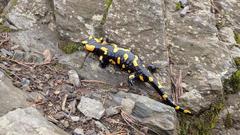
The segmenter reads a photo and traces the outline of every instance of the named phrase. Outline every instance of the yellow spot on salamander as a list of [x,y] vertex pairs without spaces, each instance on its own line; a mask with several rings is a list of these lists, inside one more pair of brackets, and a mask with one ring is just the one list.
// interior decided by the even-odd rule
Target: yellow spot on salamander
[[111,62],[111,64],[115,65],[116,63],[113,59],[109,59],[109,62]]
[[100,62],[101,61],[103,60],[103,56],[101,55],[99,58]]
[[158,88],[160,89],[164,87],[162,85],[159,81],[158,83]]
[[94,52],[95,46],[94,45],[86,44],[85,47],[85,49],[92,52],[93,50]]
[[125,65],[123,63],[122,68],[125,68]]
[[108,48],[104,47],[99,48],[104,52],[104,55],[107,55],[108,51]]
[[191,114],[191,111],[187,110],[185,110],[182,112],[189,114]]
[[118,47],[114,47],[113,51],[114,53],[118,52],[119,48],[118,50]]
[[128,70],[128,73],[131,73],[131,70]]
[[117,59],[117,64],[120,64],[121,62],[121,58],[119,56]]
[[128,54],[125,53],[123,56],[125,61],[128,59]]
[[180,108],[180,106],[176,106],[175,109],[175,110],[179,110]]
[[138,62],[136,61],[138,61],[138,57],[136,55],[133,61],[133,64],[136,68],[138,66]]
[[168,96],[167,94],[163,94],[162,97],[164,100],[167,100]]
[[93,36],[89,36],[88,40],[89,38],[89,40],[93,39]]
[[94,39],[97,43],[101,43],[102,40],[97,38],[94,38]]
[[142,81],[144,81],[144,77],[141,75],[139,75],[139,79]]
[[135,78],[135,74],[134,76],[133,74],[129,76],[129,79],[131,79]]
[[84,40],[85,41],[80,42],[83,44],[87,44],[88,42]]
[[118,48],[116,44],[112,43],[111,45],[115,48]]
[[149,81],[149,82],[153,82],[153,77],[148,77]]

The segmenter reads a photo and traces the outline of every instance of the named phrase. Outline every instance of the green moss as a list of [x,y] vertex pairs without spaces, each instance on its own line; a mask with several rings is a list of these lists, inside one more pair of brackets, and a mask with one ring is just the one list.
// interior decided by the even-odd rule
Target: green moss
[[112,3],[112,0],[105,0],[105,9],[103,17],[101,21],[101,25],[104,25],[106,21],[109,9]]
[[232,126],[233,128],[233,121],[232,116],[229,112],[226,116],[225,121],[224,119],[224,124],[227,129],[231,128]]
[[235,57],[237,58],[234,58],[235,63],[238,69],[240,69],[240,57]]
[[75,52],[79,50],[80,45],[77,43],[69,41],[70,42],[68,42],[60,47],[64,53],[65,52],[66,54],[70,54]]
[[176,5],[176,9],[177,11],[183,8],[184,8],[184,7],[181,2],[177,2]]
[[2,24],[0,24],[0,32],[11,32],[13,30],[9,28],[10,27],[5,26]]
[[229,83],[232,88],[234,92],[235,93],[239,91],[240,91],[240,70],[237,71],[231,76],[230,81]]
[[240,44],[240,33],[236,32],[234,33],[235,35],[235,40],[237,44]]
[[198,135],[211,135],[212,133],[212,129],[214,129],[218,121],[219,114],[220,112],[223,108],[224,107],[223,100],[221,100],[219,101],[213,105],[206,111],[199,116],[187,116],[183,114],[181,114],[180,120],[180,124],[179,135],[187,135],[191,134]]

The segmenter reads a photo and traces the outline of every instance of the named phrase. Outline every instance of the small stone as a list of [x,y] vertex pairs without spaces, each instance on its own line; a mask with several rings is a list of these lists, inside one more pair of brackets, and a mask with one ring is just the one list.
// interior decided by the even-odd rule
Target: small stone
[[104,125],[100,122],[99,121],[95,121],[95,123],[96,127],[100,129],[106,133],[106,134],[110,133],[110,132],[105,125]]
[[7,56],[12,56],[13,54],[13,53],[3,48],[0,50],[2,54],[2,55],[6,57]]
[[99,119],[104,115],[105,109],[103,106],[103,104],[101,102],[94,99],[92,99],[85,97],[81,97],[81,100],[78,106],[77,105],[78,110],[82,112],[85,116],[95,118],[95,119]]
[[106,109],[106,116],[108,117],[118,114],[120,111],[121,110],[116,107],[110,107]]
[[22,79],[21,83],[22,87],[28,87],[30,83],[30,80],[25,78],[22,78]]
[[84,135],[84,130],[81,128],[77,128],[75,129],[74,129],[73,133],[74,131],[74,135]]
[[78,74],[75,70],[71,70],[67,72],[69,73],[68,74],[70,83],[72,83],[74,86],[79,87],[80,85],[80,80]]
[[5,76],[3,72],[1,70],[0,73],[0,80],[3,80],[4,76]]
[[60,122],[62,123],[65,128],[69,127],[70,126],[68,121],[66,120],[61,120]]
[[121,103],[122,108],[127,114],[131,114],[133,109],[135,105],[135,102],[132,100],[128,98],[124,99],[123,99]]
[[180,11],[180,16],[183,17],[189,12],[189,8],[191,7],[187,6],[186,7],[185,6],[181,12]]
[[63,112],[59,112],[57,113],[53,116],[53,117],[58,120],[60,120],[64,118],[65,117],[65,113]]
[[55,90],[54,93],[56,95],[60,94],[60,90]]
[[80,117],[78,116],[70,116],[71,120],[75,122],[79,121],[80,119]]

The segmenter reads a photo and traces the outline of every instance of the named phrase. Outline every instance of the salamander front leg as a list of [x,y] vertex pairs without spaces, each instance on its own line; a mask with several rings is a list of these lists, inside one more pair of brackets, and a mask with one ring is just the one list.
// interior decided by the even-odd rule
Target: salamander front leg
[[134,74],[130,74],[128,78],[128,82],[132,87],[135,81],[137,76]]
[[107,58],[105,58],[101,55],[99,58],[99,62],[100,60],[99,64],[101,68],[106,68],[109,64],[109,62]]
[[150,64],[147,66],[147,69],[152,73],[156,73],[156,72],[158,68],[159,67],[154,66],[156,65]]

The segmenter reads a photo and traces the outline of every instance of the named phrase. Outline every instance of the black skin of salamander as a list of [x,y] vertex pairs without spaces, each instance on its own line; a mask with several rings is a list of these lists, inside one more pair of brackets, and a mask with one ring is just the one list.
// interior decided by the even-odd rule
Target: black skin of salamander
[[[107,67],[109,64],[113,64],[117,66],[124,71],[126,71],[131,74],[130,75],[128,81],[130,85],[134,85],[133,84],[136,79],[142,80],[141,81],[149,83],[158,93],[162,98],[165,104],[175,108],[176,111],[185,113],[186,114],[192,115],[192,113],[188,110],[186,110],[179,106],[174,103],[173,102],[169,97],[163,97],[167,95],[164,91],[163,88],[158,85],[160,85],[158,80],[154,78],[152,74],[157,69],[152,65],[147,66],[149,67],[145,67],[141,59],[131,51],[128,49],[120,48],[113,44],[105,42],[103,44],[103,40],[98,39],[93,37],[91,37],[85,40],[84,39],[83,45],[90,45],[94,46],[94,50],[91,52],[93,53],[99,57],[101,57],[100,62],[100,66],[103,68]],[[126,55],[127,53],[127,59],[124,59],[124,55]],[[134,64],[134,58],[136,63],[137,61],[137,66],[135,65]],[[150,81],[149,77],[153,78],[154,79]],[[116,49],[117,47],[117,51],[114,52],[114,48]],[[120,59],[120,63],[119,64],[118,59]],[[139,79],[141,75],[142,79]],[[136,60],[136,56],[138,59]]]

